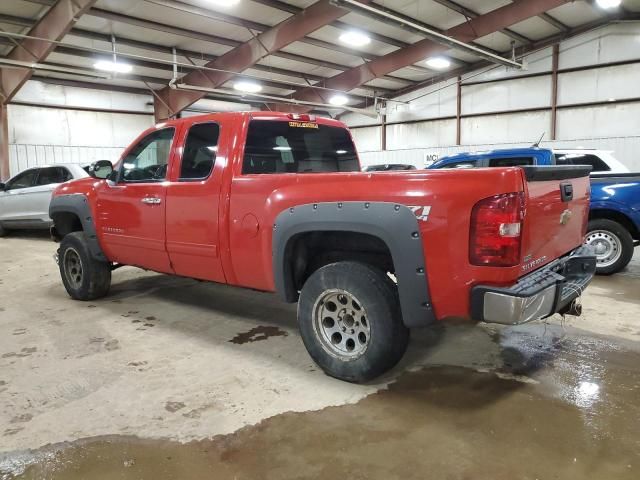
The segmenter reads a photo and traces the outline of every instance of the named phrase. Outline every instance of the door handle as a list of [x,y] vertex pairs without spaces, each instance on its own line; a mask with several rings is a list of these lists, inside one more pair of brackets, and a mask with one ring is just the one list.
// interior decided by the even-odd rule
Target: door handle
[[157,197],[145,197],[141,199],[141,202],[146,204],[153,205],[161,204],[162,203],[162,199]]

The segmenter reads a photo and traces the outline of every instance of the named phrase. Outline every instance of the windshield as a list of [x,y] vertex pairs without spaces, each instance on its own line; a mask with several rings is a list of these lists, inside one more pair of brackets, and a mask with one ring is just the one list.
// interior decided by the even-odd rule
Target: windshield
[[357,155],[351,137],[346,129],[319,124],[312,122],[254,120],[250,122],[245,148],[242,174],[308,173],[345,172],[356,172],[360,170]]

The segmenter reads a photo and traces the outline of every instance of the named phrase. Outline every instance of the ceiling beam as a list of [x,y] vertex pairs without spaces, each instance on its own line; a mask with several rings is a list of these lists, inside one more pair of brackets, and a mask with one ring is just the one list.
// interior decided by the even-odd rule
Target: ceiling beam
[[[255,64],[252,69],[269,74],[273,74],[298,78],[307,81],[321,82],[327,78],[319,75],[260,64]],[[169,47],[120,36],[116,36],[116,43],[121,46],[126,46],[138,49],[143,49],[168,55],[172,55],[172,49]],[[101,41],[110,44],[112,40],[111,35],[75,27],[68,34],[80,38]],[[177,48],[176,54],[187,59],[213,61],[219,56]],[[30,27],[35,23],[33,19],[4,14],[0,14],[0,23],[5,23],[20,26]],[[376,94],[387,94],[392,91],[391,89],[363,86],[362,88]],[[334,64],[327,65],[319,60],[312,60],[323,66],[330,66],[339,71],[344,71],[351,67]],[[406,85],[415,83],[411,81],[402,79],[402,83]],[[291,60],[297,60],[297,56],[293,56]],[[393,80],[401,81],[394,76]],[[68,48],[74,48],[70,44]],[[64,48],[60,46],[56,49]]]
[[547,13],[543,13],[543,14],[538,15],[538,17],[559,30],[563,32],[567,32],[570,31],[570,27],[566,25],[554,17]]
[[[568,39],[605,26],[616,20],[626,20],[630,18],[621,14],[611,18],[602,18],[595,21],[572,28],[567,32],[562,32],[542,39],[524,47],[518,56],[520,58],[529,53],[557,44]],[[492,66],[490,62],[483,60],[472,65],[472,67],[453,70],[423,82],[397,91],[393,98],[394,98],[438,84],[457,77],[465,75],[478,70]]]
[[[48,10],[41,19],[36,22],[29,32],[30,36],[51,40],[59,40],[63,38],[82,15],[92,7],[96,0],[60,0]],[[7,59],[19,62],[38,63],[45,59],[54,48],[54,44],[49,42],[30,38],[26,38],[19,42],[8,55]],[[10,101],[24,83],[29,79],[33,72],[29,69],[0,69],[0,91],[2,104]]]
[[[288,18],[279,24],[226,53],[215,60],[206,64],[207,68],[220,68],[228,72],[193,72],[188,74],[181,79],[181,83],[208,88],[217,88],[235,76],[234,72],[242,72],[267,56],[276,52],[295,41],[348,13],[348,10],[332,5],[329,0],[320,0],[304,10]],[[155,98],[156,120],[162,120],[172,117],[205,95],[203,92],[174,90],[167,87],[160,91]],[[364,4],[370,0],[363,0]]]
[[[425,39],[405,48],[337,75],[326,81],[323,86],[333,89],[347,92],[361,85],[381,76],[418,62],[430,56],[446,51],[449,47],[437,43],[429,39]],[[510,26],[566,3],[571,0],[528,0],[508,4],[492,11],[462,23],[446,31],[447,35],[463,42],[469,42]],[[301,100],[327,103],[320,92],[306,88],[295,93],[292,98]],[[289,106],[277,106],[273,108],[291,110]]]
[[[121,23],[183,37],[210,43],[232,47],[237,47],[243,44],[243,42],[216,35],[200,32],[159,22],[133,16],[99,8],[92,8],[86,15],[110,21]],[[352,67],[345,65],[327,61],[322,59],[296,54],[284,52],[273,52],[272,55],[278,57],[294,61],[328,68],[341,71],[347,70]],[[388,76],[387,80],[409,84],[416,83],[413,81],[405,78]],[[23,0],[25,1],[42,5],[52,5],[56,0]],[[336,50],[335,45],[326,43],[322,47]],[[350,54],[362,58],[362,56],[351,51]],[[370,0],[362,0],[364,3]],[[329,0],[319,0],[324,2]]]
[[[453,1],[449,0],[432,0],[439,4],[466,17],[468,21],[469,20],[477,17],[480,15],[478,13],[472,10]],[[527,44],[532,42],[533,40],[525,36],[517,33],[507,28],[505,28],[500,30],[500,32],[514,40],[523,44]]]

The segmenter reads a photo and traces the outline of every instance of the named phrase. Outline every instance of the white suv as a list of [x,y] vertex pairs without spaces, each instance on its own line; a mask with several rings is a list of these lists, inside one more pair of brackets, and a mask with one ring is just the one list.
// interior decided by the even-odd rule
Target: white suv
[[573,164],[588,165],[593,166],[592,173],[606,172],[613,173],[629,173],[629,169],[614,157],[612,151],[583,149],[553,149],[556,160],[556,164],[561,165]]
[[8,229],[19,229],[48,228],[52,222],[49,216],[49,206],[53,190],[60,184],[69,180],[88,177],[88,173],[78,164],[57,164],[30,168],[16,175],[4,184],[0,183],[0,236],[4,235]]

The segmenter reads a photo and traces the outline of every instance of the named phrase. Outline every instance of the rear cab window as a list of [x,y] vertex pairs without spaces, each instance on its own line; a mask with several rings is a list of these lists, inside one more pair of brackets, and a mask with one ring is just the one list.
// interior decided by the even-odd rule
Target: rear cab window
[[568,153],[570,154],[556,154],[555,156],[557,165],[588,165],[592,167],[592,172],[597,172],[610,171],[610,167],[601,159],[597,156],[592,154]]
[[502,167],[523,166],[527,166],[534,165],[535,161],[533,157],[504,157],[500,158],[493,158],[489,159],[489,167]]
[[360,167],[355,148],[349,132],[344,128],[309,122],[269,120],[259,120],[253,119],[249,125],[245,147],[242,174],[322,173],[339,172],[360,172]]

